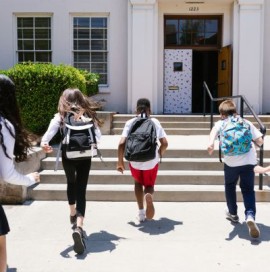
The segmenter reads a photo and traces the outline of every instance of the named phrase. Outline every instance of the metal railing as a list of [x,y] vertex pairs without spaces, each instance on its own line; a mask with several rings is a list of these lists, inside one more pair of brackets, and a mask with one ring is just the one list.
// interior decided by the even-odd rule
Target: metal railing
[[[266,128],[247,100],[243,95],[230,96],[226,97],[213,98],[213,97],[205,81],[203,83],[203,114],[205,117],[206,113],[206,95],[207,93],[210,99],[210,130],[212,129],[213,125],[214,105],[214,103],[219,101],[223,101],[227,99],[240,99],[240,115],[243,119],[244,111],[244,103],[257,122],[259,126],[260,130],[264,137],[266,133]],[[258,146],[259,150],[259,165],[263,167],[263,160],[264,156],[263,153],[264,149],[263,144],[262,146]],[[263,190],[263,175],[259,173],[259,190]]]

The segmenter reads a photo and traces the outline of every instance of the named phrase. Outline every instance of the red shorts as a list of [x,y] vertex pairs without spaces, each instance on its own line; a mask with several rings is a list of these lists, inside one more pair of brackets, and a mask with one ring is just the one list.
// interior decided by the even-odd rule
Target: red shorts
[[153,169],[145,170],[139,170],[132,167],[130,163],[129,165],[132,176],[134,179],[134,180],[138,182],[144,186],[154,186],[155,184],[156,179],[158,170],[158,163]]

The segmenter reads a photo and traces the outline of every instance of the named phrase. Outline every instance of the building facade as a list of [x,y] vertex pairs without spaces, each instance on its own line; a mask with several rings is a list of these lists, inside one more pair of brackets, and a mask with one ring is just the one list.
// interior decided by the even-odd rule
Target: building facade
[[270,31],[267,27],[270,23],[270,0],[264,0],[107,0],[57,0],[0,0],[0,69],[8,69],[17,63],[25,61],[61,63],[67,64],[101,74],[101,81],[98,97],[107,100],[105,110],[126,113],[134,112],[137,99],[144,96],[151,100],[153,114],[198,114],[202,112],[203,90],[202,86],[205,80],[214,97],[243,94],[257,113],[264,114],[270,112],[270,77],[268,73],[270,61]]

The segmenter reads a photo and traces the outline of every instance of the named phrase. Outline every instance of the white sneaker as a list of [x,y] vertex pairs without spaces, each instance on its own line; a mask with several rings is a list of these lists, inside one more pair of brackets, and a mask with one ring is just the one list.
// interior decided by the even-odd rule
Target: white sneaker
[[141,210],[139,210],[137,218],[139,222],[141,222],[145,221],[146,218],[145,214],[145,210],[143,209]]
[[250,215],[248,215],[246,219],[246,223],[249,229],[249,235],[253,238],[258,238],[260,236],[260,232],[258,227],[256,223],[255,222],[254,218]]

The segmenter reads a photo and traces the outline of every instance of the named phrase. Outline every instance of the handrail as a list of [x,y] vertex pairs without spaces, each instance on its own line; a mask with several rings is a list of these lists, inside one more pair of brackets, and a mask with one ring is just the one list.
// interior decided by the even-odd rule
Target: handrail
[[[213,97],[205,81],[203,83],[203,114],[205,117],[206,99],[206,93],[207,93],[210,99],[210,115],[211,113],[210,120],[210,130],[212,129],[213,125],[213,120],[214,102],[222,101],[228,99],[240,99],[240,115],[243,119],[244,111],[244,103],[252,114],[255,119],[259,125],[261,133],[262,133],[264,138],[266,132],[266,128],[261,121],[247,100],[243,95],[229,96],[225,97],[213,98]],[[263,145],[259,147],[259,165],[263,167]],[[259,173],[259,190],[262,190],[263,186],[263,175]]]

